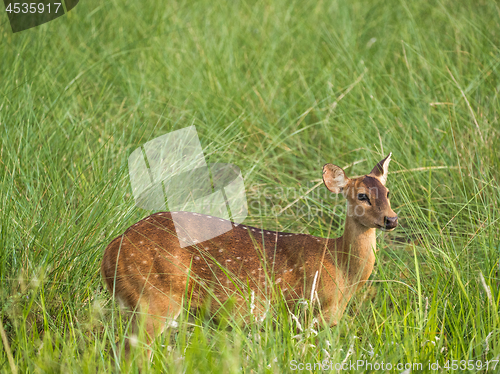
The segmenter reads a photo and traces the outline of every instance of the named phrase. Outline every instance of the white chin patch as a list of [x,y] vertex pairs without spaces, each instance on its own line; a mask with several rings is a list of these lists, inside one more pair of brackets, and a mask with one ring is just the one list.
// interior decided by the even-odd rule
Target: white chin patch
[[386,232],[390,232],[394,230],[396,228],[388,229],[382,227],[379,229]]

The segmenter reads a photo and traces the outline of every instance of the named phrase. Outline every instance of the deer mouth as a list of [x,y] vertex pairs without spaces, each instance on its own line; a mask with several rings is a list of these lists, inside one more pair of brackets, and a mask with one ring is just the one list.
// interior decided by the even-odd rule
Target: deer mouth
[[380,228],[382,231],[389,232],[393,231],[393,230],[397,227],[382,227]]
[[376,228],[377,228],[385,232],[390,232],[394,230],[397,226],[398,225],[396,225],[392,227],[383,226],[378,224],[376,224]]

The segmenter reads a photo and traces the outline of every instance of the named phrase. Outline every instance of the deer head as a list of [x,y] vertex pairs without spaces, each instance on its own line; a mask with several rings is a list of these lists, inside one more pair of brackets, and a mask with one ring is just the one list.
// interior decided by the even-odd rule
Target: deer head
[[389,165],[392,152],[387,157],[380,161],[373,169],[370,173],[361,177],[352,179],[347,177],[343,169],[333,164],[326,164],[323,168],[323,180],[327,188],[334,193],[341,193],[347,198],[347,216],[358,224],[367,228],[377,228],[387,231],[392,231],[397,227],[398,221],[397,215],[391,208],[389,197],[389,191],[385,186],[387,178]]

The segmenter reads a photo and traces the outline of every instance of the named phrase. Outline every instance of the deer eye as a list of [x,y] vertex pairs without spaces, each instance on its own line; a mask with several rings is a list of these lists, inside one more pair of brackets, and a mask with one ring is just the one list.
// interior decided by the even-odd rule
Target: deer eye
[[390,191],[388,191],[387,193],[387,197],[388,199],[390,195]]
[[358,194],[358,200],[363,201],[367,201],[371,206],[368,196],[366,194]]

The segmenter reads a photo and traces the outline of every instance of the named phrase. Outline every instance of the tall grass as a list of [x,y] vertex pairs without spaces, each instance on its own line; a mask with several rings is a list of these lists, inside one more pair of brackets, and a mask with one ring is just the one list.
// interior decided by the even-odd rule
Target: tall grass
[[[118,367],[125,372],[289,372],[300,363],[392,363],[391,373],[405,371],[395,364],[421,364],[426,373],[431,363],[458,365],[457,371],[483,372],[488,360],[500,360],[499,289],[499,172],[500,8],[495,1],[460,2],[452,1],[287,1],[153,2],[83,1],[66,16],[36,28],[12,35],[5,14],[0,22],[0,137],[0,317],[5,334],[0,351],[0,372],[107,372]],[[288,312],[280,302],[273,304],[264,320],[246,325],[233,324],[230,317],[218,321],[183,315],[178,328],[154,342],[152,361],[145,359],[145,349],[135,349],[130,363],[123,362],[120,349],[129,322],[112,302],[100,279],[99,267],[104,247],[123,230],[149,213],[135,207],[127,172],[127,158],[135,148],[159,135],[195,124],[208,162],[231,162],[242,168],[250,206],[248,225],[331,237],[342,235],[344,201],[333,198],[323,186],[313,188],[321,178],[321,166],[329,161],[344,167],[350,176],[366,174],[386,153],[393,152],[388,185],[401,224],[395,232],[378,234],[377,264],[369,282],[350,303],[337,329],[313,323],[307,304]],[[348,372],[377,371],[375,367],[348,367]],[[473,360],[473,369],[462,370],[460,360]],[[307,372],[320,372],[313,365]]]

